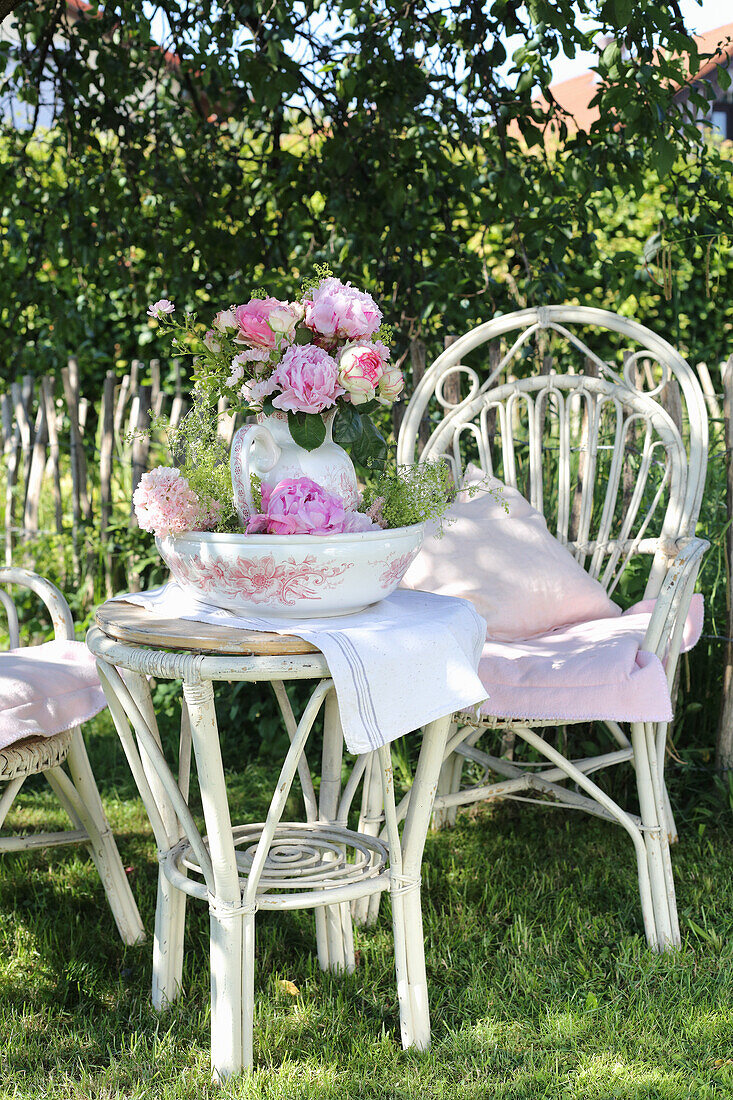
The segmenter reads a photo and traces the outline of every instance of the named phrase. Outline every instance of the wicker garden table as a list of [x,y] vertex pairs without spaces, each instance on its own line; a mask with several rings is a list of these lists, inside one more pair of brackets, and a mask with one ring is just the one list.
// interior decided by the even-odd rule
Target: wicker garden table
[[[258,909],[315,909],[318,960],[323,969],[351,971],[354,967],[351,903],[391,891],[397,986],[403,1046],[428,1047],[430,1030],[420,898],[420,866],[451,715],[426,724],[410,798],[395,808],[390,746],[357,757],[346,785],[341,785],[343,738],[335,692],[324,654],[300,638],[161,617],[126,602],[107,602],[98,611],[86,641],[96,658],[107,701],[155,834],[160,865],[153,956],[153,1004],[159,1011],[181,994],[186,895],[208,901],[210,915],[211,1051],[214,1076],[220,1079],[253,1065],[255,915]],[[291,741],[264,823],[232,827],[215,713],[213,682],[271,682]],[[177,778],[163,754],[147,677],[181,679],[183,695]],[[378,837],[347,828],[348,813],[363,775],[381,771],[385,827]],[[304,748],[320,708],[324,707],[324,739],[319,796],[315,792]],[[187,806],[192,748],[197,771],[207,835],[202,837]],[[294,715],[283,684],[294,679],[311,679],[317,682],[299,721]],[[305,807],[305,821],[284,823],[280,820],[297,769]]]

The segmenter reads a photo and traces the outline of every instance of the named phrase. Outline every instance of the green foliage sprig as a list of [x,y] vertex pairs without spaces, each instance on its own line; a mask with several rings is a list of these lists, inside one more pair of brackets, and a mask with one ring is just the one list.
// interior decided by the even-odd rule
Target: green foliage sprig
[[360,510],[369,513],[387,528],[395,528],[435,520],[441,522],[454,494],[450,470],[444,461],[418,463],[414,465],[392,465],[372,473],[368,480]]
[[150,430],[161,429],[166,435],[172,458],[203,504],[210,507],[213,501],[219,505],[219,520],[214,530],[221,532],[233,532],[242,530],[234,504],[228,449],[217,434],[218,419],[216,408],[205,390],[200,388],[194,391],[192,408],[174,429],[165,418],[155,418]]

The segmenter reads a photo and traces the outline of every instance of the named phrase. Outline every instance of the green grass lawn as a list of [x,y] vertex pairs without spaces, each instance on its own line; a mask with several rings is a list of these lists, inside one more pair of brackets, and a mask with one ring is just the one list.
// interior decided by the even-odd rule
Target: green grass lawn
[[[258,1004],[255,1034],[256,1074],[218,1089],[209,1082],[208,921],[204,906],[192,901],[187,929],[186,1000],[160,1018],[150,1008],[151,947],[122,947],[90,860],[72,849],[1,857],[0,870],[0,1096],[23,1098],[198,1098],[210,1096],[300,1098],[543,1098],[683,1100],[733,1096],[733,821],[728,810],[709,814],[706,825],[683,817],[681,841],[674,853],[684,945],[677,953],[654,957],[643,942],[631,846],[622,832],[610,825],[568,812],[507,805],[461,816],[455,829],[429,836],[424,871],[425,933],[434,1040],[429,1054],[401,1051],[387,902],[376,927],[356,934],[360,962],[353,977],[322,975],[315,962],[312,915],[262,913],[258,918]],[[89,746],[107,809],[148,931],[152,931],[157,865],[151,834],[109,722],[103,718],[90,729]],[[275,769],[241,760],[230,775],[234,818],[257,820]],[[64,826],[64,818],[41,781],[27,784],[8,822],[16,827]],[[281,988],[282,978],[296,983],[296,996]]]

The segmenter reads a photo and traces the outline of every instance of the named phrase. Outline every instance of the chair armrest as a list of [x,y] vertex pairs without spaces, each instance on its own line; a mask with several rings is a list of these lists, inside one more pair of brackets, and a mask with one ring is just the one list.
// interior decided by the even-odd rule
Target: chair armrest
[[18,584],[31,590],[42,600],[50,614],[55,634],[56,640],[73,640],[75,636],[73,619],[68,604],[60,590],[51,582],[28,570],[10,566],[12,567],[0,567],[0,584]]
[[645,651],[656,653],[666,663],[668,679],[670,683],[674,675],[685,623],[689,609],[695,583],[702,559],[711,543],[695,536],[677,539],[676,552],[667,570],[642,646]]

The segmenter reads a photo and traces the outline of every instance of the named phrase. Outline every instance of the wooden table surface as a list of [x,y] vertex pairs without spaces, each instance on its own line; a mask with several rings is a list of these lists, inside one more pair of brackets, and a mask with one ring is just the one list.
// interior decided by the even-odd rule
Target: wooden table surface
[[221,624],[211,624],[162,616],[125,601],[108,601],[99,607],[95,615],[96,623],[105,634],[118,641],[158,648],[192,651],[211,654],[231,654],[264,656],[305,654],[319,652],[312,644],[294,636],[232,628]]

